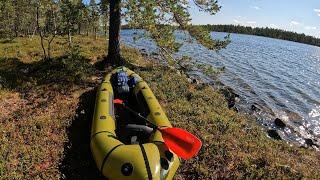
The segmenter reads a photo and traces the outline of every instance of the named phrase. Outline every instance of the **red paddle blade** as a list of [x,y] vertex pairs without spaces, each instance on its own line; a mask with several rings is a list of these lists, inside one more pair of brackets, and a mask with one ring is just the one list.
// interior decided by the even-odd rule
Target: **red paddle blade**
[[190,133],[182,129],[178,128],[165,128],[160,130],[165,143],[169,149],[180,157],[186,160],[191,158],[198,154],[199,151],[202,145],[202,143],[197,137]]
[[123,100],[119,99],[114,99],[113,102],[115,104],[123,104]]

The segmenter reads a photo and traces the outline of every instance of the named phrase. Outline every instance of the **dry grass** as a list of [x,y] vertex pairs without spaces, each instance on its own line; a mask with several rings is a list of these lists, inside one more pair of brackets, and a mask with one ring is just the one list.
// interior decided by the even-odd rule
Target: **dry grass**
[[[32,40],[20,38],[11,43],[0,43],[0,161],[0,179],[56,179],[60,178],[77,179],[102,179],[92,159],[89,146],[90,127],[94,102],[95,90],[103,73],[96,70],[95,63],[102,58],[106,49],[105,39],[94,40],[88,37],[77,37],[73,40],[80,46],[80,54],[73,56],[64,56],[67,52],[65,39],[59,38],[54,44],[54,59],[49,62],[41,61],[41,49],[37,39]],[[227,108],[226,100],[209,86],[191,84],[187,82],[185,75],[179,75],[174,71],[153,63],[145,59],[135,50],[123,47],[123,54],[131,63],[130,67],[146,79],[165,109],[172,122],[175,126],[184,128],[200,137],[203,141],[203,146],[198,157],[188,161],[183,161],[176,176],[177,179],[198,179],[235,178],[297,179],[301,178],[316,179],[320,177],[320,154],[312,150],[292,147],[283,142],[269,139],[259,126],[252,120]]]

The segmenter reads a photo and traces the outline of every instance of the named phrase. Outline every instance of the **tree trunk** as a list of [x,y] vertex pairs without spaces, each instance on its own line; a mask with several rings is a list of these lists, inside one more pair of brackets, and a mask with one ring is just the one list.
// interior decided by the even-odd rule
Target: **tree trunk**
[[97,28],[95,26],[93,29],[94,35],[94,39],[97,40]]
[[40,37],[41,42],[41,46],[43,50],[44,55],[44,59],[47,59],[47,56],[44,44],[44,38],[42,33],[42,29],[40,28],[39,17],[40,19],[39,15],[40,17],[39,12],[39,7],[37,7],[36,10],[36,19],[37,27]]
[[78,23],[78,35],[81,35],[81,23]]
[[108,35],[108,24],[109,18],[107,14],[106,13],[105,22],[105,30],[104,28],[105,32],[105,37],[109,36]]
[[72,47],[72,36],[70,28],[68,30],[68,41],[69,47]]
[[14,36],[17,37],[18,37],[19,33],[19,24],[20,14],[17,0],[15,0],[13,1],[14,7],[14,14],[15,12],[14,16],[15,14],[14,21],[14,29],[13,27],[14,31]]
[[124,65],[124,61],[120,54],[120,36],[121,16],[121,8],[120,6],[121,0],[110,0],[110,12],[109,31],[109,40],[108,55],[106,61],[114,65]]

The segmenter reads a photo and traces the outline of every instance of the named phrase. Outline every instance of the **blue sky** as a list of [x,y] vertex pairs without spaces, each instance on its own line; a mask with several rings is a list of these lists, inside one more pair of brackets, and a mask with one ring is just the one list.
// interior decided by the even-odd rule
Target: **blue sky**
[[[193,20],[192,21],[193,24],[237,24],[255,27],[270,27],[303,33],[314,36],[320,37],[320,0],[218,0],[219,3],[222,7],[221,11],[215,16],[211,16],[203,12],[199,12],[193,4],[190,9]],[[85,2],[89,2],[89,0],[84,0]]]

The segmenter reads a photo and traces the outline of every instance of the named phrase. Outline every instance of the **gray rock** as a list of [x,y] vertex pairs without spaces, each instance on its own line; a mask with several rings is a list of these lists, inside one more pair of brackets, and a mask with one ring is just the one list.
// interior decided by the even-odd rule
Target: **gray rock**
[[235,105],[232,109],[236,112],[237,112],[238,114],[239,110]]
[[228,103],[228,108],[232,108],[234,107],[236,102],[237,102],[236,98],[239,98],[239,95],[234,92],[234,90],[229,87],[225,87],[225,88],[220,89],[220,93],[222,93],[227,101]]
[[275,130],[271,129],[267,131],[269,137],[270,137],[276,140],[282,140],[282,139],[278,132],[276,131],[278,130]]
[[277,127],[282,128],[282,129],[286,127],[286,125],[281,119],[277,118],[274,120],[274,123]]
[[193,84],[199,84],[199,81],[197,79],[193,78],[192,81]]
[[251,110],[254,111],[260,111],[260,108],[256,107],[258,106],[254,104],[252,105],[251,106]]
[[308,138],[306,139],[305,140],[305,144],[310,147],[314,146],[319,147],[317,144],[315,144],[313,140]]

